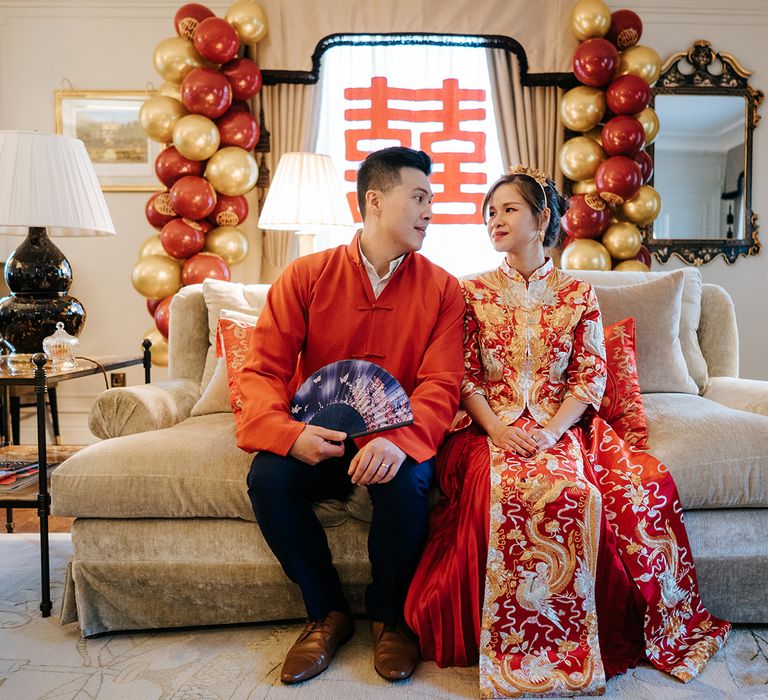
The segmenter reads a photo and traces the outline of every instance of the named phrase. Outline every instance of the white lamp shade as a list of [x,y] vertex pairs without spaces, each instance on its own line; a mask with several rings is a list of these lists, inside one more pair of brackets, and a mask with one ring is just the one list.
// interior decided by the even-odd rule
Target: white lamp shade
[[259,218],[259,229],[296,231],[318,229],[350,228],[355,225],[346,197],[343,185],[328,155],[303,152],[285,153],[280,159]]
[[82,141],[64,136],[30,131],[0,131],[0,234],[25,234],[28,227],[46,227],[49,236],[65,236],[115,235],[115,229],[92,164]]

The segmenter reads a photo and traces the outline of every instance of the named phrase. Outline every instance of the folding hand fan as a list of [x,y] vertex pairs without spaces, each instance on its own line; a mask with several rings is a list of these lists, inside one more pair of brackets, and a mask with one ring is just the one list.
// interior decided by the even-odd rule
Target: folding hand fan
[[344,432],[351,438],[407,425],[413,423],[413,416],[408,396],[395,378],[380,366],[363,360],[342,360],[324,366],[308,378],[297,391],[291,403],[291,415],[295,420]]

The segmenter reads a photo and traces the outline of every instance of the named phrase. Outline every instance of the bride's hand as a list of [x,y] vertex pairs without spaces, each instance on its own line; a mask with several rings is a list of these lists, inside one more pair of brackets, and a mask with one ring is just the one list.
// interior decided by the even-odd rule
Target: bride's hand
[[537,444],[539,450],[545,450],[553,446],[558,442],[558,438],[549,430],[541,428],[536,428],[531,431],[531,435]]
[[496,447],[520,454],[524,456],[528,457],[540,450],[540,446],[531,435],[516,426],[500,425],[489,432],[489,436]]

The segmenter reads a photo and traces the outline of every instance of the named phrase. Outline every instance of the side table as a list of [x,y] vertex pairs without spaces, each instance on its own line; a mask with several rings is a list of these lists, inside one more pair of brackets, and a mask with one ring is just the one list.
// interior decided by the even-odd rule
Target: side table
[[[50,365],[46,366],[47,358],[42,352],[33,356],[34,369],[11,372],[5,363],[0,364],[0,388],[3,394],[3,420],[7,422],[7,408],[9,404],[10,388],[14,386],[34,386],[36,398],[37,450],[38,474],[37,497],[33,499],[26,496],[30,488],[22,489],[21,493],[7,496],[0,493],[0,508],[36,508],[40,519],[41,602],[40,607],[43,618],[51,615],[48,522],[50,511],[50,496],[48,488],[48,451],[45,418],[45,399],[48,388],[64,381],[143,364],[145,384],[151,380],[151,343],[146,339],[142,344],[144,352],[138,356],[102,356],[91,358],[78,358],[75,368],[64,370],[53,370]],[[29,448],[7,446],[9,431],[3,433],[6,441],[0,451],[3,460],[23,459]],[[66,451],[52,448],[51,455],[55,460],[69,456]]]

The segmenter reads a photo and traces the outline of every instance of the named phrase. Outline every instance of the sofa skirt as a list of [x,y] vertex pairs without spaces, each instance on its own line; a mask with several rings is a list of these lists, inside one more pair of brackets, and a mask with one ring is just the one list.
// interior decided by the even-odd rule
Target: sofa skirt
[[[61,614],[62,623],[78,621],[84,637],[115,631],[215,625],[304,618],[306,613],[298,587],[289,581],[263,539],[255,522],[216,518],[142,519],[77,518],[72,525],[73,557],[68,568]],[[737,623],[768,623],[768,597],[765,593],[768,569],[768,509],[686,510],[684,518],[697,568],[702,601],[713,614]],[[367,551],[368,523],[350,518],[341,524],[324,529],[353,612],[363,612],[364,590],[371,577]]]
[[[73,556],[68,568],[61,613],[62,624],[78,621],[84,637],[116,631],[214,625],[305,618],[306,614],[299,588],[288,579],[263,539],[256,523],[233,519],[198,518],[180,519],[99,519],[77,518],[72,525]],[[338,526],[325,528],[335,564],[344,583],[347,597],[354,612],[363,612],[364,592],[371,575],[367,552],[368,524],[350,518]]]

